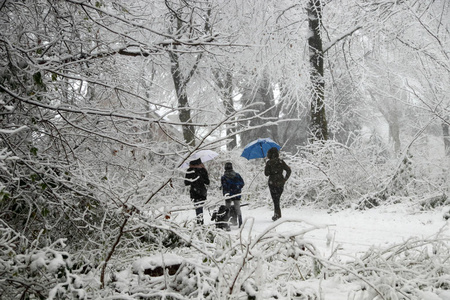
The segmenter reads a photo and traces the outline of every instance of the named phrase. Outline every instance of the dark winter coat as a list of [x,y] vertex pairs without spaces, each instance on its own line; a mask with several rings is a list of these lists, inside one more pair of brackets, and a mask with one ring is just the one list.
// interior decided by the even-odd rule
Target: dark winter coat
[[230,199],[234,199],[238,200],[242,198],[240,194],[245,184],[243,179],[242,178],[239,173],[237,173],[233,170],[226,170],[224,174],[221,178],[221,183],[223,194],[224,195],[232,196],[235,195],[239,195]]
[[203,167],[195,166],[190,166],[187,171],[185,179],[185,185],[190,185],[190,195],[191,199],[198,200],[206,200],[207,196],[207,190],[206,185],[210,185],[210,182],[207,170]]
[[[283,187],[285,183],[291,175],[291,169],[283,160],[279,158],[278,150],[275,148],[270,148],[267,155],[269,159],[266,164],[264,173],[268,178],[268,182],[269,186],[279,187]],[[285,171],[287,175],[283,176],[283,171]]]

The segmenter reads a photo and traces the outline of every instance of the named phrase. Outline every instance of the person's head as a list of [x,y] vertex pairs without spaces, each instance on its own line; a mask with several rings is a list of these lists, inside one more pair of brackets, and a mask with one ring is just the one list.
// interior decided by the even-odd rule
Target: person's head
[[225,171],[228,171],[233,170],[233,167],[231,162],[227,162],[226,164],[225,162]]
[[273,147],[269,149],[267,153],[267,157],[270,159],[277,158],[279,157],[279,152],[277,148],[275,147]]
[[189,165],[192,166],[198,166],[202,164],[202,162],[200,158],[189,162]]

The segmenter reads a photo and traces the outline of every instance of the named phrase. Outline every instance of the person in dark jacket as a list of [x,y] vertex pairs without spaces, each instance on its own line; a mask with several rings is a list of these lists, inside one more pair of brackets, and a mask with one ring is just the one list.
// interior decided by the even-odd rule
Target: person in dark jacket
[[[275,221],[282,217],[281,216],[280,202],[280,198],[284,190],[284,186],[291,174],[291,169],[283,160],[279,158],[279,153],[277,148],[273,147],[274,148],[269,149],[267,155],[268,160],[266,163],[264,174],[268,177],[268,184],[270,192],[274,205],[274,215],[271,220]],[[286,174],[282,175],[284,171]]]
[[198,160],[191,161],[185,177],[185,185],[190,186],[190,197],[194,204],[196,212],[197,220],[197,224],[202,225],[204,224],[203,215],[203,206],[207,198],[207,188],[206,186],[210,184],[208,173],[206,169],[200,159],[196,159]]
[[[240,206],[240,202],[242,189],[245,185],[244,181],[239,173],[238,173],[233,170],[233,166],[231,162],[227,162],[225,165],[225,169],[224,174],[221,178],[221,186],[224,196],[226,196],[225,203],[226,203],[226,207],[231,208],[231,202],[233,205],[234,211],[236,215],[239,228],[242,224],[242,216]],[[232,222],[236,222],[235,219],[232,218]]]

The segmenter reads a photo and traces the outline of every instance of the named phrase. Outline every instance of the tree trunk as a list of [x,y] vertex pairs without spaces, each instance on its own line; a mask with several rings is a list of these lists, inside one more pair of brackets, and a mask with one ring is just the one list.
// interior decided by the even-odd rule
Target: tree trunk
[[396,118],[393,120],[388,121],[389,128],[389,132],[390,138],[392,138],[394,145],[394,152],[395,154],[399,154],[401,149],[400,132],[400,126],[397,118]]
[[443,137],[444,141],[445,153],[446,156],[450,156],[450,129],[449,122],[447,121],[443,121],[442,123]]
[[[215,77],[216,79],[216,83],[219,88],[220,89],[225,109],[226,116],[230,116],[235,112],[233,98],[233,89],[232,74],[230,70],[227,70],[225,76],[223,80],[219,71],[214,72]],[[233,150],[237,145],[236,135],[234,134],[236,130],[234,124],[231,125],[227,125],[226,129],[226,133],[227,137],[230,141],[227,145],[227,150]]]
[[192,122],[190,110],[188,100],[186,88],[187,83],[182,74],[180,70],[178,57],[174,52],[170,53],[171,65],[171,71],[174,84],[178,101],[179,115],[179,120],[183,123],[182,128],[183,136],[185,141],[188,145],[195,146],[195,130]]
[[[256,89],[252,86],[246,86],[243,91],[241,100],[245,106],[251,105],[253,112],[247,113],[246,117],[250,119],[245,126],[252,127],[253,128],[240,134],[241,142],[243,146],[252,141],[258,138],[264,138],[269,137],[278,143],[278,125],[274,124],[269,126],[263,126],[268,122],[276,123],[278,120],[279,111],[275,105],[275,99],[273,89],[268,75],[264,74],[262,78],[257,83]],[[262,104],[256,105],[257,102]]]
[[311,120],[310,128],[312,141],[323,140],[328,140],[328,129],[324,103],[324,92],[325,84],[323,76],[324,74],[323,50],[322,39],[320,33],[320,28],[322,16],[320,0],[310,0],[308,7],[308,15],[310,34],[308,41],[310,56],[311,71],[310,75],[312,86],[312,97],[310,110]]

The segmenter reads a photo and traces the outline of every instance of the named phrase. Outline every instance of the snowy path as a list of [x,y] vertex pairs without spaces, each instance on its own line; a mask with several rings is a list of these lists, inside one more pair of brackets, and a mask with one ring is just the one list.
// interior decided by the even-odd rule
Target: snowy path
[[[383,207],[365,211],[347,210],[330,214],[323,210],[305,209],[283,209],[283,218],[303,220],[308,223],[319,224],[329,224],[327,228],[314,230],[305,234],[305,239],[311,242],[319,250],[322,257],[329,257],[338,246],[337,254],[341,261],[352,260],[356,256],[366,252],[371,246],[386,248],[390,245],[401,243],[411,238],[434,238],[440,231],[443,237],[450,237],[449,222],[444,220],[440,211],[417,213],[413,214],[409,212],[407,205],[395,205],[397,206]],[[314,280],[302,282],[305,290],[311,289],[321,293],[321,299],[334,300],[363,299],[364,292],[361,293],[358,284],[338,282],[331,280]],[[245,206],[242,211],[245,217],[254,216],[254,227],[252,231],[254,235],[261,233],[273,224],[271,220],[272,211],[267,208],[249,209]],[[276,228],[277,232],[290,231],[306,228],[305,223],[285,223]],[[439,298],[436,294],[424,295],[423,299],[429,299],[450,300],[450,294],[446,291],[440,291]],[[327,247],[327,237],[329,233],[333,238],[332,243]]]
[[[282,223],[275,229],[278,233],[297,231],[313,227],[309,224],[324,225],[319,229],[315,229],[305,234],[305,239],[314,245],[322,257],[327,258],[333,253],[339,257],[340,261],[350,260],[364,253],[373,246],[385,249],[394,244],[399,244],[412,238],[425,239],[433,238],[441,231],[441,237],[450,238],[450,222],[443,219],[443,214],[440,210],[412,213],[418,210],[404,203],[362,211],[350,209],[329,214],[324,210],[305,208],[282,208],[283,217],[281,221],[288,219],[304,221],[295,223],[291,222]],[[342,282],[337,278],[332,277],[326,280],[313,279],[296,283],[302,285],[304,291],[314,291],[315,295],[321,294],[320,299],[330,300],[371,299],[362,290],[359,282]],[[273,212],[270,207],[253,208],[246,206],[241,208],[246,223],[242,230],[242,237],[247,239],[251,227],[250,237],[255,237],[269,229],[274,223],[271,219]],[[436,294],[423,295],[423,299],[429,299],[450,300],[450,292],[441,290]],[[231,235],[238,235],[241,230],[236,227],[232,227]],[[207,212],[205,219],[206,225],[212,225]],[[332,243],[327,246],[327,235],[332,236]],[[184,215],[184,217],[194,218],[195,214],[192,210],[189,216]],[[337,248],[337,252],[333,252]]]
[[[391,244],[403,242],[411,238],[431,238],[441,231],[444,236],[449,237],[450,233],[448,222],[443,219],[440,211],[418,213],[412,214],[408,212],[408,207],[401,205],[384,207],[364,211],[348,210],[330,214],[323,210],[305,209],[283,209],[283,219],[289,219],[304,220],[305,222],[320,225],[329,225],[323,229],[316,229],[306,234],[305,238],[316,246],[324,257],[328,256],[335,247],[339,245],[338,255],[353,257],[359,253],[364,252],[372,246],[379,246],[385,248]],[[272,211],[266,207],[254,209],[243,207],[242,209],[244,218],[254,218],[252,233],[253,237],[262,232],[275,223],[271,220]],[[312,227],[304,223],[285,223],[276,228],[278,232],[298,230]],[[332,243],[327,247],[327,234],[332,237]],[[250,227],[247,223],[243,231],[247,234]]]

